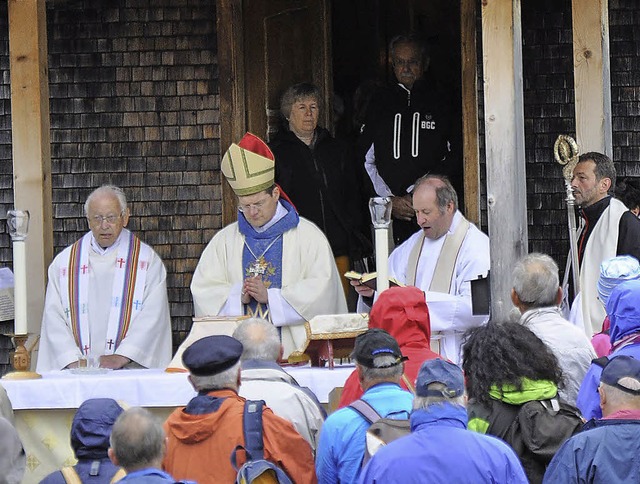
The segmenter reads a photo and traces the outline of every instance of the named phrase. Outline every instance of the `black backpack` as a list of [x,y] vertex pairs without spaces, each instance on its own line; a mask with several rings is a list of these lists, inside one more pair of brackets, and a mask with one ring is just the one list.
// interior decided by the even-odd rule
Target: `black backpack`
[[358,399],[350,404],[349,407],[358,412],[370,425],[366,433],[365,453],[362,463],[363,468],[374,454],[383,446],[403,436],[410,434],[410,424],[409,419],[402,419],[382,418],[372,406],[362,399]]
[[579,410],[575,407],[559,401],[557,397],[547,400],[535,400],[527,402],[520,406],[512,405],[499,401],[494,401],[494,411],[486,433],[499,437],[508,443],[518,455],[531,482],[541,482],[545,469],[561,445],[568,439],[582,429],[584,420]]
[[[261,400],[257,401],[246,400],[244,408],[243,417],[243,431],[245,446],[236,446],[231,455],[231,462],[237,473],[235,484],[269,484],[273,483],[288,484],[294,483],[281,468],[264,458],[264,447],[262,425],[262,413],[265,402]],[[244,450],[246,457],[246,462],[238,470],[236,454],[238,450]]]

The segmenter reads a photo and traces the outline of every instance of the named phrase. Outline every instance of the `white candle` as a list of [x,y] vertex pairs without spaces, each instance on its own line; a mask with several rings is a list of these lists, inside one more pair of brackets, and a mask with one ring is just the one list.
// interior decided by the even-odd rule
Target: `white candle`
[[388,228],[375,228],[375,250],[376,258],[377,278],[376,282],[378,295],[383,291],[389,288],[388,271]]
[[14,332],[18,335],[24,335],[28,333],[27,322],[27,293],[26,270],[25,240],[13,240],[13,258],[14,280]]

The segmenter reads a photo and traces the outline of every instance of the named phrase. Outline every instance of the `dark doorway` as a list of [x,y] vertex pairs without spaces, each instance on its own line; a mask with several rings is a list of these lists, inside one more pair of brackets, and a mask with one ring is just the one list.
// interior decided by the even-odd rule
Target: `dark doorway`
[[366,90],[376,85],[395,81],[388,60],[388,43],[397,34],[414,32],[420,34],[427,42],[430,48],[430,63],[426,74],[451,100],[451,113],[455,122],[452,137],[452,160],[459,168],[459,176],[452,180],[458,192],[461,205],[463,201],[462,126],[460,3],[449,0],[354,0],[331,2],[332,34],[333,84],[335,94],[339,98],[337,106],[343,105],[344,113],[337,119],[334,127],[337,135],[356,138],[360,127],[362,106],[356,92],[359,87]]

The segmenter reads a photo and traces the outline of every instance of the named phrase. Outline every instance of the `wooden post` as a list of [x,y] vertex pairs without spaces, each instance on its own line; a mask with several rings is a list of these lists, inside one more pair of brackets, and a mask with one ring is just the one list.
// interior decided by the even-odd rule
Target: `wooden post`
[[506,320],[511,310],[510,292],[512,287],[511,280],[511,271],[516,261],[527,252],[528,235],[527,230],[524,131],[521,17],[520,0],[485,0],[482,5],[483,56],[484,76],[488,222],[491,253],[491,318],[497,320]]
[[461,71],[462,93],[462,123],[464,186],[465,218],[480,226],[480,191],[478,127],[477,63],[476,56],[476,0],[461,0]]
[[8,0],[10,72],[12,136],[14,197],[15,208],[22,210],[29,210],[31,219],[28,236],[26,240],[27,278],[29,282],[27,316],[29,333],[39,333],[44,303],[46,269],[53,255],[50,132],[46,21],[45,0]]
[[580,152],[596,151],[604,153],[610,157],[613,157],[612,137],[611,95],[608,18],[608,0],[572,0],[574,71],[576,126],[576,139]]
[[[238,142],[246,132],[246,110],[244,93],[245,89],[244,48],[242,25],[242,0],[220,0],[216,9],[217,13],[218,57],[219,72],[226,77],[220,79],[220,160],[232,142]],[[237,198],[222,173],[220,171],[222,200],[222,225],[225,226],[237,220]]]

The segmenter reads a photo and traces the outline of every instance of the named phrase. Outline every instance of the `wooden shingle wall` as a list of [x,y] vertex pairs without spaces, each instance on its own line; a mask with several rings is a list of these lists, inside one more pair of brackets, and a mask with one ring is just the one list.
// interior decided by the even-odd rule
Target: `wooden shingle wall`
[[618,177],[640,177],[640,12],[640,3],[635,0],[609,0],[609,23],[611,58],[611,84],[614,161],[616,162]]
[[571,0],[545,0],[537,2],[525,0],[522,2],[525,145],[527,188],[527,211],[530,252],[536,251],[548,254],[554,258],[563,272],[568,248],[567,211],[565,202],[566,192],[561,166],[554,162],[553,146],[558,134],[569,134],[575,137],[575,116],[573,82]]
[[[51,119],[54,255],[79,237],[88,229],[83,214],[83,202],[93,188],[109,182],[122,187],[127,194],[132,215],[128,227],[155,249],[165,262],[175,346],[180,343],[190,329],[193,312],[189,284],[200,254],[221,223],[221,206],[219,180],[219,103],[214,0],[84,0],[69,2],[51,2],[47,5]],[[3,68],[0,101],[0,210],[3,214],[12,199],[6,2],[0,6],[0,62]],[[0,264],[11,260],[10,241],[3,234],[0,238]]]

